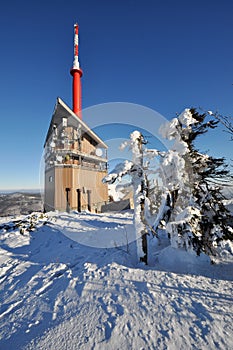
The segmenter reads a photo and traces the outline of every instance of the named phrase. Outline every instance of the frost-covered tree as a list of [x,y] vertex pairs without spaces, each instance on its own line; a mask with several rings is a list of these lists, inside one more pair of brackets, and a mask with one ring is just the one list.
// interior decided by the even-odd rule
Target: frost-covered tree
[[[178,214],[183,210],[180,208],[188,206],[188,200],[190,196],[189,176],[187,170],[187,165],[183,156],[188,152],[188,148],[186,144],[182,139],[180,133],[180,127],[181,123],[178,118],[174,118],[169,122],[161,126],[160,132],[165,139],[174,140],[174,144],[169,151],[160,153],[160,166],[158,172],[162,181],[162,199],[159,211],[153,226],[154,230],[157,230],[159,226],[166,227],[169,221],[173,221],[177,214]],[[179,206],[177,201],[179,198]]]
[[117,166],[117,172],[113,172],[105,177],[103,180],[104,183],[112,184],[117,181],[121,181],[122,178],[127,175],[130,176],[131,180],[128,186],[131,185],[133,187],[134,201],[134,223],[136,236],[138,260],[147,264],[148,260],[147,241],[148,229],[146,221],[146,210],[148,194],[148,180],[145,173],[144,168],[144,161],[143,157],[144,153],[143,146],[146,143],[142,135],[139,131],[134,131],[130,136],[130,141],[124,144],[122,148],[129,145],[132,151],[132,161],[125,161],[125,163]]
[[[162,168],[166,170],[166,164],[172,175],[170,179],[165,172],[165,181],[168,181],[168,186],[171,192],[176,189],[176,202],[167,224],[167,229],[170,235],[173,246],[178,247],[184,247],[187,249],[194,249],[198,254],[202,251],[210,255],[215,253],[215,247],[221,239],[233,239],[231,230],[228,225],[229,213],[222,202],[224,198],[216,181],[230,174],[223,158],[215,158],[202,153],[196,148],[195,143],[197,137],[216,127],[218,122],[207,118],[208,114],[200,114],[194,109],[187,109],[177,118],[175,118],[164,127],[162,129],[163,136],[174,139],[174,145],[172,150],[165,156],[165,164]],[[175,173],[179,174],[178,178]],[[177,171],[173,171],[176,167]]]
[[194,144],[197,137],[207,132],[211,128],[217,127],[217,122],[214,120],[208,120],[208,116],[206,113],[202,114],[198,113],[195,109],[191,109],[192,117],[198,121],[198,122],[193,125],[191,136],[187,143],[190,151],[189,154],[193,171],[196,175],[194,178],[193,191],[193,195],[200,209],[201,216],[199,233],[199,237],[195,237],[194,241],[194,245],[198,253],[202,250],[208,254],[215,254],[215,246],[221,239],[233,239],[232,232],[228,225],[230,214],[223,203],[224,197],[221,191],[221,188],[218,183],[230,178],[228,167],[225,162],[224,158],[216,158],[200,153],[196,148]]

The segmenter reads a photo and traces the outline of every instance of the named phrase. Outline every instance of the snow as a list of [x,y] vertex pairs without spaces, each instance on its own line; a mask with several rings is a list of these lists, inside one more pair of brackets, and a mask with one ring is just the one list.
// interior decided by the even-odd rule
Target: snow
[[130,138],[133,143],[140,139],[141,137],[141,133],[138,131],[136,130],[130,134]]
[[176,139],[180,140],[179,131],[181,125],[183,125],[187,127],[189,127],[193,124],[197,123],[198,121],[194,118],[192,117],[192,113],[190,109],[186,108],[178,117],[179,118],[174,118],[161,126],[159,130],[159,132],[162,136],[164,138],[169,140]]
[[167,151],[166,155],[161,161],[161,167],[160,171],[161,177],[163,180],[163,185],[170,190],[174,189],[175,188],[182,188],[184,185],[185,177],[184,170],[185,166],[185,162],[183,158],[180,156],[178,152],[172,150],[168,150],[170,151]]
[[108,195],[113,198],[113,201],[119,201],[124,197],[124,193],[120,192],[118,187],[114,184],[108,184]]
[[134,165],[133,162],[127,160],[123,163],[121,163],[116,166],[112,171],[112,172],[104,177],[102,181],[104,183],[112,184],[116,182],[117,179],[119,183],[120,182],[124,176],[128,173],[133,166]]
[[170,140],[171,140],[177,137],[178,133],[177,127],[179,123],[177,118],[173,118],[172,120],[160,126],[162,127],[159,128],[159,132],[163,138]]
[[177,152],[178,153],[180,154],[178,155],[183,155],[187,153],[188,153],[188,148],[186,143],[180,140],[177,140],[177,138],[173,146],[173,150]]
[[192,117],[192,111],[191,113],[190,109],[186,108],[179,116],[178,118],[181,124],[186,125],[184,126],[189,126],[198,122],[197,120]]
[[[230,241],[223,244],[218,263],[211,265],[205,255],[198,257],[185,251],[172,248],[165,237],[161,234],[160,239],[150,237],[150,246],[154,245],[153,253],[150,258],[151,265],[146,267],[137,263],[135,257],[136,245],[128,240],[134,232],[131,212],[120,213],[96,214],[70,212],[72,213],[49,213],[48,217],[38,214],[18,218],[18,228],[11,219],[1,218],[0,244],[0,301],[0,349],[9,350],[42,350],[137,349],[220,349],[224,350],[233,348],[232,332],[233,300],[233,246]],[[110,245],[113,238],[117,244]]]

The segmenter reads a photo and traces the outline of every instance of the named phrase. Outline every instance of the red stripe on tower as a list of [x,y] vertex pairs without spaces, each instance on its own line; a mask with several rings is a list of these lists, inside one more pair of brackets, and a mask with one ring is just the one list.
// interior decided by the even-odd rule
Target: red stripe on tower
[[74,24],[74,57],[73,66],[70,71],[70,72],[73,77],[72,96],[73,94],[73,111],[78,117],[82,119],[82,113],[81,86],[81,78],[83,73],[80,67],[78,56],[78,28],[79,30],[78,24]]

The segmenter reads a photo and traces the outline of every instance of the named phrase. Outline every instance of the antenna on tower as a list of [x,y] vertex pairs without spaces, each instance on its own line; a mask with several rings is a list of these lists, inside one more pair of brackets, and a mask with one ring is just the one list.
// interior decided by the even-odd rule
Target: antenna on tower
[[79,69],[80,67],[78,55],[78,42],[79,44],[78,35],[78,31],[79,27],[77,23],[75,24],[74,25],[74,55],[73,68]]
[[77,23],[74,26],[74,57],[73,66],[70,72],[73,77],[73,88],[72,86],[73,92],[73,112],[80,118],[82,118],[81,113],[81,85],[81,78],[83,73],[80,67],[79,58],[79,52],[78,47],[79,43],[78,34],[79,27]]

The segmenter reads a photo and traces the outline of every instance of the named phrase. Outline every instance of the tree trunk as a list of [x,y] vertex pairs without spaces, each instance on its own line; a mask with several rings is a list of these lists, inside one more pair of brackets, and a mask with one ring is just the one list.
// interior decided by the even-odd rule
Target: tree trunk
[[147,229],[145,223],[145,213],[144,211],[145,207],[146,185],[145,178],[143,170],[143,151],[142,149],[143,137],[141,133],[135,142],[135,148],[132,149],[133,155],[133,160],[135,165],[136,171],[132,174],[133,178],[134,190],[134,213],[135,227],[137,243],[137,251],[139,262],[144,262],[147,266],[148,262],[148,258],[147,235]]

